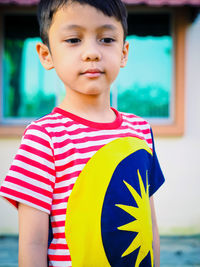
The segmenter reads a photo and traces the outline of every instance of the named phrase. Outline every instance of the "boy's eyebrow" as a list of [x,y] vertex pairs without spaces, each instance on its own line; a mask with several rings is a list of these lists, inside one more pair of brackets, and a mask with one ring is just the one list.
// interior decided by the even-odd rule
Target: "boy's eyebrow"
[[[83,26],[74,24],[70,24],[72,25],[66,25],[61,28],[62,31],[67,30],[85,30],[85,28]],[[97,28],[99,30],[108,30],[117,31],[117,27],[111,24],[104,24]]]
[[117,31],[117,27],[111,24],[107,24],[100,26],[99,29],[102,30],[108,30]]

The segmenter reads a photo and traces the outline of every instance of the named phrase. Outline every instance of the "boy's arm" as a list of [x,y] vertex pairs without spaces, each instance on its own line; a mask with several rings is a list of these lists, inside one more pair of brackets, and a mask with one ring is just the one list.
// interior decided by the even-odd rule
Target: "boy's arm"
[[46,213],[26,205],[19,203],[18,211],[19,217],[19,267],[47,267],[47,259],[48,237],[49,219],[49,215]]
[[159,235],[157,222],[156,217],[155,209],[154,204],[154,200],[152,195],[150,198],[151,213],[152,221],[153,238],[153,245],[154,257],[154,261],[155,267],[159,267],[160,265],[160,240]]

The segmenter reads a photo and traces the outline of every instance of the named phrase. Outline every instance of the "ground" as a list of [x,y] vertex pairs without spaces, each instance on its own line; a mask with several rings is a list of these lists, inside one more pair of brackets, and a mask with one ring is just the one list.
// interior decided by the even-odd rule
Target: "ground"
[[[161,267],[200,267],[200,235],[196,236],[178,237],[161,236]],[[17,246],[18,236],[0,236],[0,267],[18,267],[17,260]]]

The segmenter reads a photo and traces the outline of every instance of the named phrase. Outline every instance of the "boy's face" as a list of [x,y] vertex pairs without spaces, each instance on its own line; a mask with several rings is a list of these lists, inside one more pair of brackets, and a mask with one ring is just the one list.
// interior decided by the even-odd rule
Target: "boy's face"
[[49,37],[50,53],[46,45],[38,44],[37,50],[43,65],[46,69],[56,68],[55,69],[58,75],[64,84],[66,89],[75,92],[87,95],[98,95],[104,93],[109,93],[110,85],[116,78],[119,72],[120,68],[126,65],[128,53],[128,43],[123,43],[123,29],[121,23],[113,17],[108,17],[93,7],[88,5],[81,5],[78,3],[71,3],[60,9],[54,14],[52,24],[49,30]]

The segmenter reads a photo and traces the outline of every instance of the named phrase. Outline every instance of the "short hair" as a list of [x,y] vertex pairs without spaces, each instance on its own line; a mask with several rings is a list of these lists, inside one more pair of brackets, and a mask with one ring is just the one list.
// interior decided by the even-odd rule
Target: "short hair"
[[125,41],[127,34],[128,30],[127,19],[127,11],[125,6],[122,2],[121,0],[40,0],[38,7],[38,19],[40,30],[40,36],[44,44],[48,45],[49,47],[49,40],[48,35],[49,29],[52,23],[53,17],[57,10],[62,7],[69,3],[77,2],[81,4],[82,5],[87,4],[94,7],[98,10],[100,10],[103,14],[108,16],[110,17],[112,16],[116,18],[122,25],[124,33],[124,41]]

